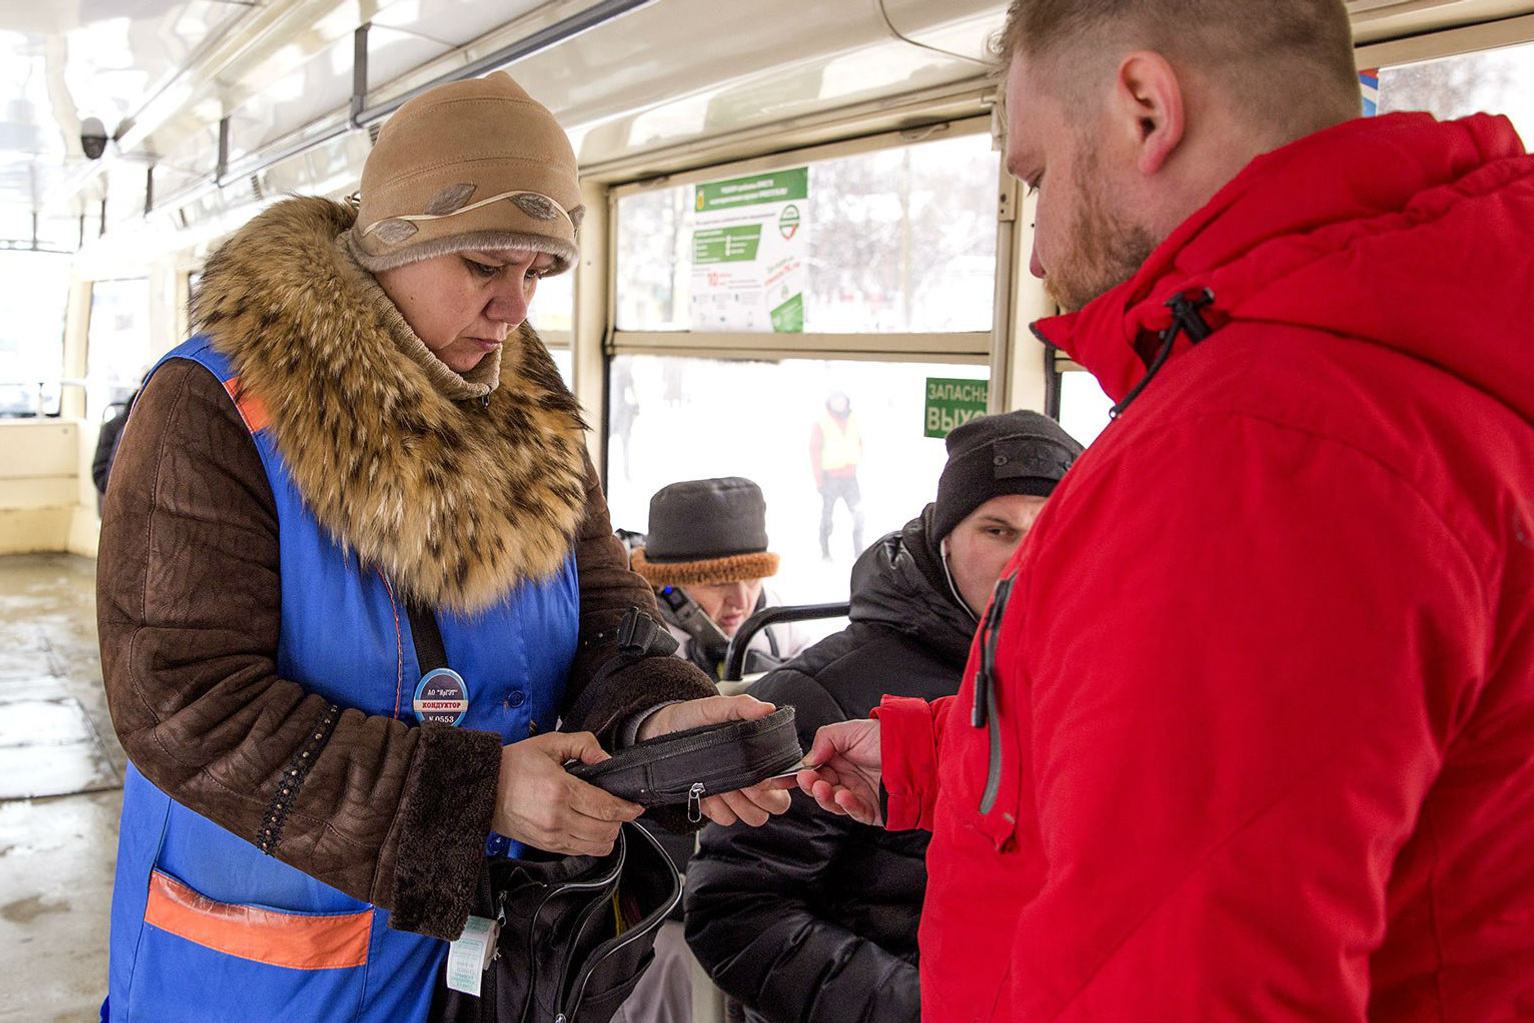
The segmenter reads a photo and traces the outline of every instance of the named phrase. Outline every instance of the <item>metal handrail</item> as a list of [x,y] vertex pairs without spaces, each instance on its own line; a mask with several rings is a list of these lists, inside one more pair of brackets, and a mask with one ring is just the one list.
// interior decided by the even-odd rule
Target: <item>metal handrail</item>
[[848,616],[851,605],[846,602],[805,605],[793,605],[768,607],[756,612],[742,624],[730,642],[727,652],[722,680],[728,682],[741,681],[747,648],[751,640],[759,632],[771,624]]

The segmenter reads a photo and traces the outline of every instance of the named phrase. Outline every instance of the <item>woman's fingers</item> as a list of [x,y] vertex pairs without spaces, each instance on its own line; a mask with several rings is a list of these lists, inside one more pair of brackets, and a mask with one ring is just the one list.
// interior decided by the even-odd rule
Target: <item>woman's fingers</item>
[[502,747],[502,761],[491,827],[503,835],[547,851],[601,854],[610,849],[621,821],[634,819],[644,812],[642,806],[618,798],[567,773],[562,764],[571,759],[594,763],[607,758],[591,733],[559,733],[555,731]]
[[[758,827],[766,823],[772,815],[784,813],[788,808],[790,801],[788,793],[777,788],[771,780],[751,787],[726,793],[704,800],[703,811],[713,822],[727,825],[742,822],[753,827]],[[728,819],[721,819],[726,814],[718,813],[718,805],[709,807],[710,800],[720,800],[728,813]]]
[[642,740],[686,729],[736,720],[752,720],[768,715],[776,709],[774,705],[742,694],[733,696],[713,696],[693,699],[663,706],[647,717],[642,724],[637,737]]

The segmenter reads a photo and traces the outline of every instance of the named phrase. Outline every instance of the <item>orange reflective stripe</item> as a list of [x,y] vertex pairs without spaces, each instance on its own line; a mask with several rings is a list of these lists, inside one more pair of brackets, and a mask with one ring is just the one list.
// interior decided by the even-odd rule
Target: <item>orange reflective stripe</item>
[[303,915],[213,901],[157,869],[152,873],[145,922],[192,942],[226,954],[271,965],[302,970],[338,969],[365,965],[368,957],[372,911],[340,915]]
[[244,394],[239,387],[239,377],[232,377],[222,382],[224,387],[234,401],[237,409],[248,429],[253,434],[264,429],[269,425],[270,420],[263,403],[252,395]]

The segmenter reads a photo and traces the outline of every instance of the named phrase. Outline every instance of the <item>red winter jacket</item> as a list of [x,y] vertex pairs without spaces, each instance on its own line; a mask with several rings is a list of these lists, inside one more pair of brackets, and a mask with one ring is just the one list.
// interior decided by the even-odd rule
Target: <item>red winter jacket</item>
[[1039,331],[1090,369],[1117,400],[1144,375],[1173,295],[1212,291],[1208,339],[1194,345],[1181,333],[1163,369],[1067,475],[1007,572],[1015,576],[996,637],[995,708],[984,727],[972,726],[977,651],[952,702],[887,701],[880,711],[890,827],[932,826],[928,892],[920,938],[925,1023],[977,1020],[1490,1020],[1534,1017],[1534,165],[1506,120],[1482,115],[1449,124],[1406,113],[1345,123],[1258,158],[1160,246],[1135,278],[1073,315],[1040,322]]

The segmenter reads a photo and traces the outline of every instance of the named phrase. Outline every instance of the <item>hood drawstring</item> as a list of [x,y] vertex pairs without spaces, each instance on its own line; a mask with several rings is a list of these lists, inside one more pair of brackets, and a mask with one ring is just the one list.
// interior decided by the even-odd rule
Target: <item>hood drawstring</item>
[[1200,310],[1214,301],[1214,294],[1207,286],[1198,297],[1190,297],[1185,294],[1176,294],[1164,304],[1172,310],[1172,324],[1160,333],[1161,344],[1145,375],[1139,380],[1125,397],[1109,410],[1110,419],[1116,419],[1144,389],[1158,372],[1168,357],[1179,333],[1186,334],[1192,343],[1196,345],[1204,340],[1212,333],[1212,329],[1200,314]]
[[478,399],[479,405],[482,410],[488,410],[490,403],[490,397],[488,393],[480,396]]

